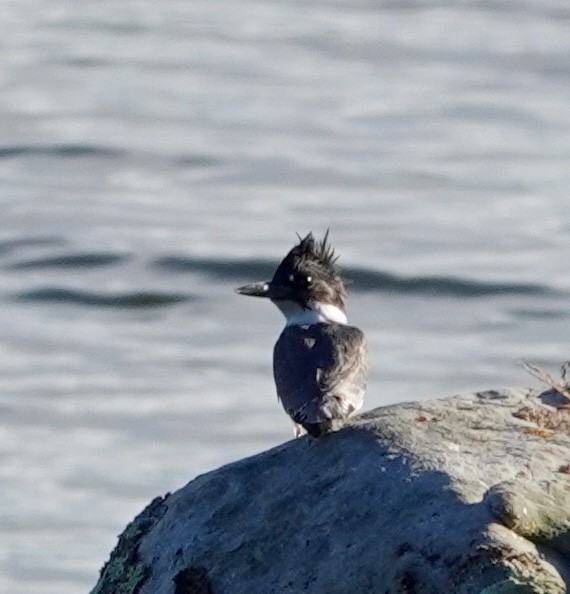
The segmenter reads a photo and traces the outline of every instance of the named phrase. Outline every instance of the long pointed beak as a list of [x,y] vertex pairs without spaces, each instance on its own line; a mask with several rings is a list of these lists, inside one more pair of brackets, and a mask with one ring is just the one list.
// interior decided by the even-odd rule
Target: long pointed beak
[[262,281],[264,282],[258,282],[242,286],[235,289],[238,294],[249,296],[269,298],[270,296],[270,286],[269,282]]

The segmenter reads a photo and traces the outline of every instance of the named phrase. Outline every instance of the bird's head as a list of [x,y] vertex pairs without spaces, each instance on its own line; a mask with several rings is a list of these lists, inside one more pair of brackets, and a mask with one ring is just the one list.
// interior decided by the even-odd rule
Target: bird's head
[[289,325],[294,324],[311,323],[324,320],[346,322],[344,301],[346,296],[344,284],[335,264],[337,260],[333,249],[328,243],[328,230],[323,239],[319,241],[310,233],[296,244],[278,266],[271,280],[238,287],[237,292],[243,295],[268,298],[276,304],[286,317]]

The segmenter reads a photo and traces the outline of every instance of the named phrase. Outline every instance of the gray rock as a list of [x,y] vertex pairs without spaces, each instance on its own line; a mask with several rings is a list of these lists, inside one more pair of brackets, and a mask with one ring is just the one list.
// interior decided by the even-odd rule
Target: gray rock
[[255,593],[372,594],[453,594],[564,593],[570,590],[570,410],[555,393],[505,389],[424,402],[407,403],[381,408],[355,418],[346,428],[315,441],[305,437],[196,478],[177,492],[155,501],[128,526],[93,592],[99,594],[247,594]]

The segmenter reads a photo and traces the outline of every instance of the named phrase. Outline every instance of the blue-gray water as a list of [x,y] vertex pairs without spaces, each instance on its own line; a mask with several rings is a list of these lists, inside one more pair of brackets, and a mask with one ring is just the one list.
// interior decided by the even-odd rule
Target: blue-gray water
[[367,408],[390,402],[449,395],[462,390],[534,383],[516,364],[525,357],[553,372],[569,356],[570,286],[570,9],[567,0],[341,1],[333,0],[108,2],[18,0],[3,3],[0,25],[0,379],[0,591],[9,594],[72,594],[89,590],[123,526],[154,496],[179,487],[199,473],[290,439],[293,429],[274,397],[270,352],[283,321],[271,304],[234,295],[234,286],[266,277],[296,239],[295,232],[322,232],[328,227],[351,285],[350,320],[365,330],[373,352]]

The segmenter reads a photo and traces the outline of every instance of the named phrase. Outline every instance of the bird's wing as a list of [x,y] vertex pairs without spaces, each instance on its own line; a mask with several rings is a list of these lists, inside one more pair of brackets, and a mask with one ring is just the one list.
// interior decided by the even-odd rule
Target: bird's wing
[[367,364],[366,344],[363,333],[357,328],[340,324],[317,324],[307,327],[292,326],[284,330],[275,346],[274,357],[274,374],[278,395],[286,411],[298,423],[318,423],[335,419],[342,419],[349,416],[361,407],[366,386],[365,379]]
[[329,337],[330,347],[330,364],[323,366],[319,381],[321,392],[333,399],[331,406],[337,406],[336,415],[343,417],[349,416],[361,408],[366,387],[366,377],[368,369],[368,359],[367,346],[364,335],[358,328],[340,324],[329,324],[326,330]]

